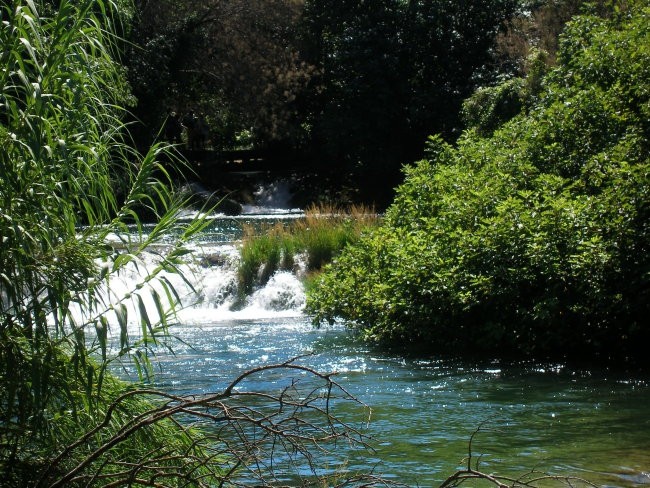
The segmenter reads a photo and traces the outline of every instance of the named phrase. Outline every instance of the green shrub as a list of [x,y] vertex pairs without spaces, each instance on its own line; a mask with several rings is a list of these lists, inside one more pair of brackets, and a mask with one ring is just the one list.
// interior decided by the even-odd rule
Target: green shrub
[[246,231],[241,250],[241,259],[238,271],[240,294],[245,295],[251,293],[255,287],[264,285],[277,270],[293,270],[296,264],[295,259],[300,253],[306,255],[305,271],[309,273],[319,270],[350,243],[357,241],[362,232],[377,222],[377,215],[373,210],[362,207],[354,207],[347,209],[341,209],[329,207],[314,207],[307,210],[304,218],[299,219],[287,225],[279,223],[259,234],[250,229]]
[[562,39],[558,65],[542,82],[541,91],[527,113],[516,116],[487,139],[469,131],[453,148],[432,137],[428,151],[429,160],[408,169],[382,227],[342,253],[309,294],[307,307],[316,323],[341,319],[373,340],[422,345],[442,351],[479,351],[494,354],[532,354],[538,357],[598,356],[607,359],[644,358],[643,345],[650,336],[646,320],[650,309],[649,157],[650,57],[650,8],[641,4],[607,20],[591,16],[575,18]]
[[497,128],[521,112],[524,105],[523,95],[524,85],[524,80],[519,78],[513,78],[493,87],[487,87],[479,89],[469,98],[463,102],[462,113],[463,122],[469,127],[475,129],[481,135],[489,135]]

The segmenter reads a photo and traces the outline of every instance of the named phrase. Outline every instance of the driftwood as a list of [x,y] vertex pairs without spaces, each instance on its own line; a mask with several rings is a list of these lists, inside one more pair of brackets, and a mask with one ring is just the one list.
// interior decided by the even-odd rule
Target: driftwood
[[[355,427],[335,415],[334,402],[351,402],[361,407],[369,421],[369,409],[334,380],[335,373],[325,374],[297,363],[298,357],[285,362],[247,370],[219,392],[198,396],[178,396],[154,390],[139,389],[127,392],[112,402],[103,419],[90,431],[56,455],[40,478],[38,487],[94,486],[108,488],[137,485],[161,488],[184,486],[208,487],[225,486],[282,487],[287,483],[287,468],[294,468],[290,486],[368,487],[406,486],[372,473],[353,473],[331,467],[325,475],[320,470],[319,460],[323,455],[330,459],[341,443],[371,450],[362,427]],[[481,458],[473,455],[473,444],[477,434],[490,431],[486,420],[470,436],[464,467],[445,479],[438,487],[453,488],[468,482],[502,488],[535,488],[539,486],[597,486],[581,478],[551,475],[530,471],[516,478],[481,471]],[[163,421],[172,421],[189,440],[185,453],[167,451],[143,452],[138,459],[120,459],[111,455],[115,448],[139,432]],[[127,399],[136,396],[145,397],[156,406],[127,420],[116,429],[113,415]],[[286,383],[275,394],[250,391],[245,383],[264,374],[271,374],[275,380]],[[101,443],[93,444],[100,437]]]

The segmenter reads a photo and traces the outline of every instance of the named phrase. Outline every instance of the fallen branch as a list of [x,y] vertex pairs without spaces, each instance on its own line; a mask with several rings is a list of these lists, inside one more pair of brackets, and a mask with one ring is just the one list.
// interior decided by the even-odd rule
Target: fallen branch
[[[334,415],[333,401],[350,401],[369,411],[365,405],[355,398],[333,379],[334,373],[325,374],[297,363],[297,357],[283,363],[263,366],[246,371],[219,392],[197,396],[179,396],[149,389],[129,391],[113,401],[97,425],[56,455],[36,486],[54,488],[75,485],[92,485],[107,488],[134,484],[159,488],[185,486],[278,486],[278,472],[286,477],[287,467],[304,486],[320,484],[329,479],[329,486],[387,486],[387,482],[373,475],[321,474],[315,453],[326,453],[329,459],[336,458],[335,448],[341,441],[368,449],[365,433]],[[147,434],[152,427],[174,426],[187,442],[184,453],[173,449],[139,453],[138,459],[125,459],[117,453],[137,436]],[[246,381],[270,372],[282,372],[283,385],[274,393],[263,393],[246,390]],[[133,397],[145,397],[150,403],[150,408],[116,425],[116,413]]]
[[494,419],[488,419],[480,424],[470,437],[468,444],[468,454],[465,460],[466,464],[465,468],[457,471],[444,480],[438,488],[450,488],[457,487],[468,481],[482,480],[499,488],[538,488],[541,482],[545,482],[545,487],[550,482],[555,482],[564,486],[573,487],[578,485],[583,486],[596,487],[598,486],[587,480],[577,477],[553,475],[531,471],[518,478],[486,473],[480,470],[480,465],[481,457],[474,456],[473,451],[473,446],[476,436],[480,433],[493,430],[487,427]]

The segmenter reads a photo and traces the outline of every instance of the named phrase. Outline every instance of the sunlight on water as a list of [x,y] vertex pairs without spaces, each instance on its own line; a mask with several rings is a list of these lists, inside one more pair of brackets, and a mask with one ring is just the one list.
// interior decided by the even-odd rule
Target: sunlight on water
[[[484,471],[517,476],[533,469],[585,477],[602,486],[650,486],[650,387],[647,379],[568,369],[563,365],[512,365],[494,361],[483,364],[426,358],[406,358],[359,344],[340,326],[314,329],[302,312],[305,300],[303,285],[291,273],[277,273],[264,288],[256,291],[239,310],[234,310],[235,269],[238,258],[236,220],[224,219],[199,241],[197,257],[185,270],[200,294],[191,297],[189,287],[175,277],[170,278],[189,304],[179,314],[180,324],[172,330],[180,340],[174,347],[174,355],[160,349],[157,356],[157,386],[181,394],[218,392],[243,371],[255,366],[283,362],[293,357],[307,355],[300,361],[324,372],[337,372],[337,381],[372,409],[372,418],[368,430],[375,452],[348,451],[350,468],[375,469],[376,473],[412,486],[434,486],[466,462],[469,437],[481,426],[481,431],[474,440],[472,454]],[[111,284],[116,295],[132,289],[139,273],[133,268]],[[343,403],[335,405],[346,417],[363,422],[360,411]],[[263,392],[270,385],[261,380],[248,386]],[[144,270],[155,263],[154,253],[143,264]],[[140,329],[133,312],[132,334]],[[127,364],[123,372],[136,375]]]
[[[283,318],[278,316],[269,319],[211,320],[184,324],[175,331],[187,345],[178,344],[175,355],[160,355],[159,386],[177,393],[206,393],[220,390],[244,370],[256,366],[281,362],[296,356],[310,354],[301,361],[321,371],[337,372],[337,381],[372,409],[372,418],[367,433],[373,437],[374,453],[350,451],[350,468],[367,468],[375,463],[378,474],[403,481],[410,485],[433,486],[463,464],[471,434],[481,425],[483,430],[474,440],[474,456],[481,456],[482,469],[517,476],[534,469],[559,474],[582,476],[604,486],[640,486],[648,483],[650,414],[650,388],[645,380],[630,381],[591,372],[575,371],[556,365],[545,371],[535,365],[475,364],[445,360],[408,359],[383,353],[358,344],[340,327],[314,329],[305,317]],[[358,409],[340,403],[338,407],[349,418],[363,420]],[[259,382],[249,386],[265,392],[271,385]]]

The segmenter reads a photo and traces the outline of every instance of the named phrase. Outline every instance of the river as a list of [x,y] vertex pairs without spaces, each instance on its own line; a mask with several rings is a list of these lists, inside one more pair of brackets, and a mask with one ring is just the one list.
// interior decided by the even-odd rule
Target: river
[[[196,244],[199,263],[191,273],[200,292],[198,301],[180,313],[180,324],[172,331],[182,340],[174,345],[174,354],[159,351],[156,386],[177,393],[203,393],[220,390],[244,370],[261,365],[282,362],[296,356],[310,354],[300,362],[324,372],[338,372],[337,381],[373,411],[367,430],[374,451],[351,450],[343,455],[351,469],[373,469],[375,474],[413,486],[435,486],[463,465],[471,435],[481,424],[484,429],[472,442],[475,461],[480,455],[482,471],[518,476],[532,470],[583,477],[601,486],[650,486],[650,384],[649,377],[596,370],[573,369],[563,364],[477,362],[425,357],[402,357],[358,342],[340,325],[315,329],[302,312],[305,293],[299,280],[290,273],[279,273],[238,312],[230,309],[238,241],[244,224],[262,227],[271,220],[300,218],[300,212],[263,213],[249,208],[246,216],[217,219]],[[262,391],[270,385],[260,382],[254,386]]]

